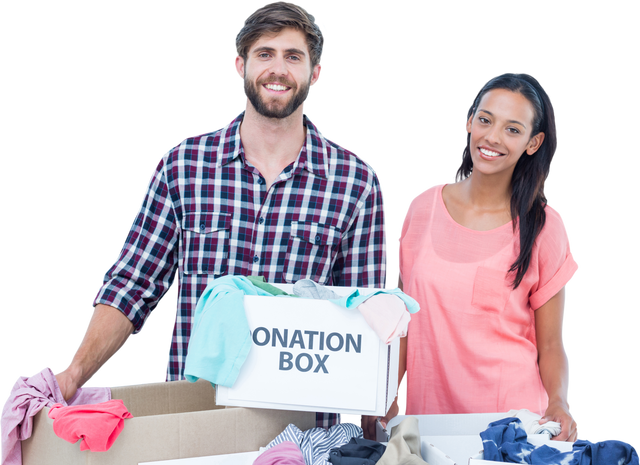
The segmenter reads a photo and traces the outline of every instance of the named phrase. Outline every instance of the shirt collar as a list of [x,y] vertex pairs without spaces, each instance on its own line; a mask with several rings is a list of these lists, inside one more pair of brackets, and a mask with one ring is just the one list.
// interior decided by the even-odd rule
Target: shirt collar
[[[329,170],[328,165],[328,153],[329,149],[327,141],[323,137],[313,123],[304,114],[303,119],[303,123],[306,127],[306,140],[305,144],[302,148],[294,165],[294,171],[296,166],[303,168],[311,173],[320,177],[326,178]],[[221,131],[218,149],[219,156],[217,166],[223,166],[231,162],[240,156],[243,152],[239,129],[244,116],[244,111]]]

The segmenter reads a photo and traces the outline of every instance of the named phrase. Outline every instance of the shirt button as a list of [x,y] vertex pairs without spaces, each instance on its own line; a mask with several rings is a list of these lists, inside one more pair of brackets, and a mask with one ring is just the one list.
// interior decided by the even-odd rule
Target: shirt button
[[256,254],[253,258],[253,262],[255,263],[259,262],[259,258]]
[[259,220],[259,224],[263,224],[265,220],[263,220],[265,219],[261,217]]
[[315,237],[315,243],[319,243],[321,242],[321,238],[319,235]]
[[258,177],[257,182],[257,183],[261,185],[262,183],[263,185],[264,181],[262,177]]
[[200,226],[200,230],[205,230],[206,228],[206,227],[205,223],[201,223]]

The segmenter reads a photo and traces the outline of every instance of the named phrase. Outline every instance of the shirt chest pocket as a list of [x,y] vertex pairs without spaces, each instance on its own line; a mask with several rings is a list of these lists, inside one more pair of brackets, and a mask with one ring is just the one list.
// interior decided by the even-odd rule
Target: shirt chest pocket
[[488,312],[499,313],[503,311],[511,294],[512,289],[504,271],[480,266],[477,270],[474,282],[472,301],[472,313],[483,313]]
[[196,213],[189,213],[184,216],[182,224],[182,250],[183,254],[182,261],[184,274],[204,274],[223,275],[227,270],[229,251],[229,231],[231,219],[231,214],[198,212]]
[[320,284],[328,284],[332,269],[342,238],[342,233],[333,227],[316,223],[292,221],[288,249],[283,274],[286,282],[293,283],[301,279],[311,279]]

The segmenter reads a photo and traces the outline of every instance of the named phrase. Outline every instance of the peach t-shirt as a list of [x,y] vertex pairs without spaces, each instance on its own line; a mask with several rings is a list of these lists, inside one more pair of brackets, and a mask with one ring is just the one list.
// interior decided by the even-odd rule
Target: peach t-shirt
[[406,217],[400,240],[400,272],[404,291],[419,302],[421,311],[413,315],[410,323],[407,353],[407,414],[435,414],[505,412],[511,409],[524,409],[543,414],[548,404],[548,397],[540,378],[537,359],[534,312],[564,287],[578,268],[570,252],[568,240],[561,218],[551,207],[546,207],[546,222],[533,248],[530,265],[519,287],[513,290],[510,284],[513,277],[505,275],[517,256],[519,240],[510,223],[489,231],[475,231],[462,226],[453,220],[446,209],[442,196],[443,186],[437,186],[423,193],[413,201]]

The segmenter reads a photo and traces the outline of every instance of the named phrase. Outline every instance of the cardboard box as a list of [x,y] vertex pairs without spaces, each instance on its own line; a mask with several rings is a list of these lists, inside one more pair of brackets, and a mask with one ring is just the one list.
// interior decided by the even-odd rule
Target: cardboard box
[[[503,463],[494,461],[484,460],[483,447],[479,433],[485,430],[491,422],[508,417],[508,413],[485,413],[479,414],[425,415],[414,415],[418,418],[421,437],[422,458],[431,465],[485,465]],[[573,443],[551,441],[539,435],[531,436],[530,442],[537,444],[547,444],[562,451],[568,451],[572,449]],[[400,423],[407,416],[397,416],[389,422],[387,429],[388,433],[396,425]]]
[[255,460],[261,453],[259,450],[254,452],[250,452],[230,454],[202,457],[170,460],[139,463],[139,465],[252,465]]
[[192,384],[184,380],[164,383],[112,388],[112,398],[122,399],[134,418],[127,419],[123,430],[110,450],[105,452],[80,451],[78,443],[71,444],[56,436],[52,428],[53,421],[47,416],[49,409],[45,408],[35,416],[32,437],[22,442],[23,465],[136,465],[143,462],[254,451],[265,446],[291,423],[304,430],[315,427],[315,413],[237,408],[225,408],[215,404],[215,391],[209,382],[201,381]]
[[[285,297],[245,296],[244,301],[246,315],[252,335],[252,348],[233,387],[217,386],[218,404],[223,405],[305,411],[333,412],[360,415],[385,415],[396,395],[399,349],[399,339],[386,346],[369,326],[357,309],[349,310],[328,301]],[[356,288],[329,287],[340,295],[350,294]],[[362,287],[359,293],[366,294],[376,290]],[[291,293],[291,285],[277,285],[287,292]]]

